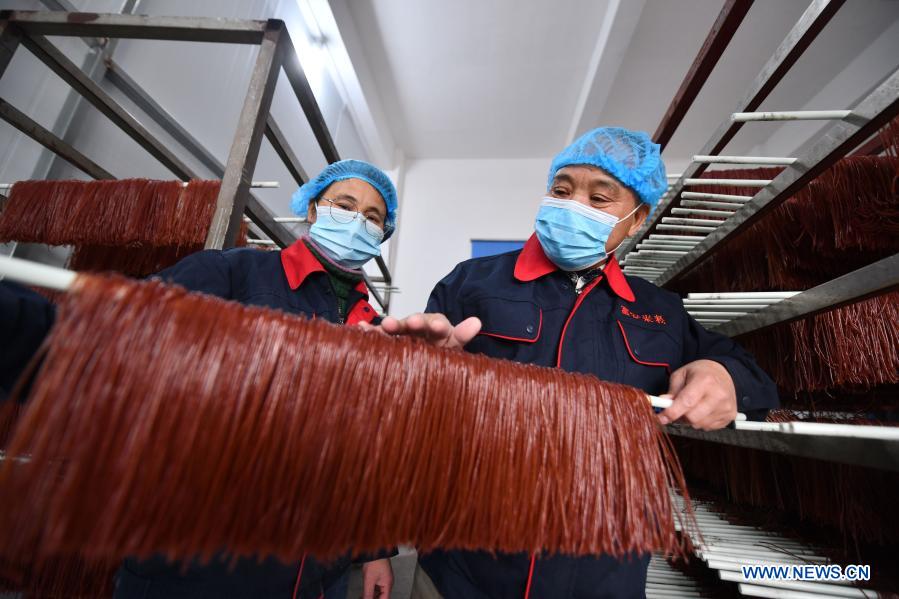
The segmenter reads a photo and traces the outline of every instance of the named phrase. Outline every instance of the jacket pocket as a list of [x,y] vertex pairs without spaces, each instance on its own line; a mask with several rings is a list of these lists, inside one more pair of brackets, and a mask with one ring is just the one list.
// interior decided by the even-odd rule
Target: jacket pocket
[[680,365],[683,345],[666,331],[644,327],[616,320],[616,325],[621,336],[621,347],[625,365],[623,382],[641,388],[650,393],[661,393],[667,390],[669,374]]
[[491,297],[476,300],[466,314],[470,316],[477,316],[482,321],[482,328],[479,334],[508,341],[528,343],[535,343],[541,336],[543,324],[543,314],[542,309],[532,302]]

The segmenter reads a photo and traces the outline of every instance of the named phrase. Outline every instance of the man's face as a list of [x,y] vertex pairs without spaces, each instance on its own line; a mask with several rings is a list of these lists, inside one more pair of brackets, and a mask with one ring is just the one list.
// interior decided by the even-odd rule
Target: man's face
[[[598,167],[583,165],[565,166],[558,170],[548,193],[555,198],[576,201],[594,209],[600,210],[624,220],[618,223],[610,234],[605,247],[607,252],[616,249],[623,240],[637,232],[649,213],[649,207],[639,202],[634,193]],[[626,216],[640,204],[640,208],[631,215]]]

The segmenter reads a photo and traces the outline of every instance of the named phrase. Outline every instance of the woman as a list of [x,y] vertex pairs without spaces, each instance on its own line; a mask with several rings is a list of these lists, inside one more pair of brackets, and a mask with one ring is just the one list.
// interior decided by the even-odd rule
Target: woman
[[[380,245],[395,231],[397,200],[395,187],[382,171],[363,161],[345,160],[330,165],[294,193],[291,206],[296,215],[308,216],[309,234],[278,253],[251,249],[207,250],[191,255],[158,275],[167,282],[243,304],[261,306],[348,325],[377,323],[380,319],[367,300],[368,293],[362,278],[362,266],[380,253]],[[324,564],[309,556],[295,563],[283,563],[273,558],[235,558],[223,552],[207,562],[175,563],[160,555],[144,560],[127,559],[118,572],[115,598],[258,598],[289,599],[345,596],[349,556]],[[15,285],[0,284],[0,306],[5,307],[0,322],[0,331],[11,331],[15,349],[6,364],[14,364],[20,372],[53,323],[53,309],[38,295]],[[363,564],[363,597],[388,596],[394,579],[386,554]],[[17,373],[3,369],[2,389],[7,390]]]

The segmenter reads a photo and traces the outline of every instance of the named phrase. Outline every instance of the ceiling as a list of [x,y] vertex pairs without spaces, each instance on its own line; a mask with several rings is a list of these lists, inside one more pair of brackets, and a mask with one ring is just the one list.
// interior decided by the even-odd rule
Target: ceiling
[[407,156],[453,158],[546,156],[548,147],[557,147],[564,141],[600,28],[608,8],[609,0],[567,0],[563,2],[522,2],[518,0],[458,0],[451,2],[431,0],[412,2],[405,0],[349,0],[348,5],[371,65],[389,122],[398,143]]
[[[353,31],[353,67],[367,69],[368,94],[376,97],[397,149],[406,157],[459,159],[547,157],[555,153],[575,135],[598,125],[620,125],[653,133],[725,1],[721,0],[549,0],[526,2],[511,0],[418,0],[330,0],[342,35]],[[847,108],[899,63],[899,11],[899,2],[884,0],[854,0],[845,5],[762,108],[793,111],[821,101],[834,104],[812,106],[819,109]],[[665,153],[669,162],[682,162],[698,151],[743,96],[753,79],[809,4],[803,0],[756,0]],[[731,153],[758,150],[793,152],[798,144],[795,131],[803,131],[804,140],[825,125],[820,123],[791,129],[779,136],[769,124],[744,128],[728,149]],[[874,55],[875,64],[858,64],[863,53]],[[879,40],[878,53],[869,49]]]

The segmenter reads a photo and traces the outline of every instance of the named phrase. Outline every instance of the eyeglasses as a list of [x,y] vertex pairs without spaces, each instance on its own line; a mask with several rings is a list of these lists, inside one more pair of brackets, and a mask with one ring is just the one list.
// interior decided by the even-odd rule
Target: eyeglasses
[[383,238],[386,232],[387,227],[383,226],[377,222],[359,212],[356,208],[355,203],[349,200],[339,198],[335,200],[322,197],[321,200],[328,202],[327,207],[328,212],[331,218],[337,222],[345,224],[351,222],[357,218],[362,218],[365,231],[371,236],[379,240]]

